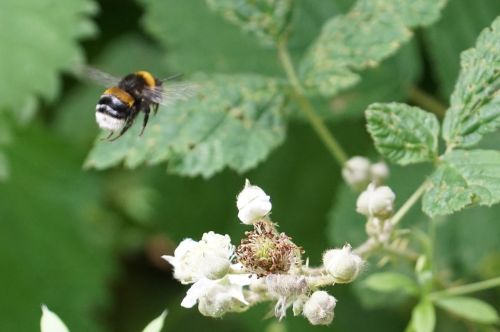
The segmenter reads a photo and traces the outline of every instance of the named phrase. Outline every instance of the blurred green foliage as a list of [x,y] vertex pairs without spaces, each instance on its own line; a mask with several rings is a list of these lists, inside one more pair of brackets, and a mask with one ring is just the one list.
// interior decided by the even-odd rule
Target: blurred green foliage
[[[45,303],[76,331],[137,331],[165,308],[169,309],[164,331],[194,330],[217,331],[321,331],[402,331],[410,318],[411,300],[367,292],[361,281],[350,286],[335,286],[334,295],[340,300],[332,327],[310,327],[304,319],[289,317],[279,325],[263,318],[269,309],[265,304],[240,315],[229,315],[221,320],[209,319],[179,306],[186,289],[173,280],[167,266],[157,258],[173,250],[177,242],[186,237],[198,238],[208,230],[230,234],[236,244],[246,229],[236,219],[235,198],[246,176],[266,190],[273,200],[273,219],[305,249],[313,264],[319,263],[322,252],[330,245],[359,244],[364,238],[363,219],[354,212],[356,195],[341,182],[339,169],[303,118],[274,88],[284,78],[275,50],[223,19],[202,0],[179,1],[57,0],[23,1],[6,0],[0,3],[0,156],[0,322],[0,331],[37,331],[41,303]],[[102,89],[65,76],[85,55],[91,65],[117,75],[145,68],[161,78],[179,72],[191,79],[198,73],[217,74],[212,88],[227,95],[211,93],[206,105],[240,107],[251,123],[248,127],[238,127],[230,112],[223,117],[229,130],[220,132],[232,154],[218,154],[211,141],[198,140],[205,156],[218,158],[200,163],[200,151],[186,153],[186,140],[178,134],[163,138],[161,151],[152,152],[143,146],[148,136],[136,138],[137,126],[113,145],[97,145],[105,155],[120,154],[111,164],[115,165],[127,157],[132,144],[138,144],[137,151],[157,158],[151,164],[169,159],[168,165],[142,166],[142,158],[126,159],[125,164],[136,169],[85,170],[81,169],[98,133],[93,111]],[[414,86],[446,101],[458,76],[460,52],[473,45],[480,31],[489,25],[500,12],[497,0],[449,0],[436,24],[414,31],[414,39],[405,45],[369,58],[362,69],[343,62],[342,69],[352,78],[334,98],[313,101],[349,154],[376,155],[361,114],[371,102],[407,101]],[[405,217],[402,227],[432,231],[436,269],[446,282],[489,278],[500,275],[499,206],[491,208],[478,207],[430,222],[417,207]],[[349,12],[356,1],[317,1],[297,0],[289,22],[291,54],[296,63],[314,47],[326,46],[317,41],[324,23]],[[428,165],[414,165],[404,168],[393,165],[389,184],[397,194],[399,207],[431,171]],[[416,1],[409,12],[421,14],[417,23],[412,15],[397,23],[404,41],[410,36],[407,27],[428,25],[437,19],[441,2],[435,1],[436,9],[426,13],[417,10],[425,1]],[[241,103],[238,88],[242,84],[250,84],[258,102],[274,104],[270,109],[252,109]],[[438,331],[462,331],[466,328],[438,311]],[[497,150],[500,146],[498,134],[488,134],[478,147]],[[167,120],[173,131],[179,128],[170,120],[175,114],[164,108],[153,121]],[[493,306],[500,307],[500,291],[481,293]],[[195,116],[202,122],[217,120],[205,109]],[[375,263],[367,266],[363,279],[382,270]],[[182,156],[167,148],[173,139],[180,141]],[[179,174],[212,176],[208,179],[166,174],[165,167]],[[262,123],[252,122],[261,110],[266,112]],[[154,121],[144,134],[154,134]],[[190,136],[201,132],[191,127]],[[240,149],[245,143],[250,154]],[[271,135],[267,128],[278,128]]]

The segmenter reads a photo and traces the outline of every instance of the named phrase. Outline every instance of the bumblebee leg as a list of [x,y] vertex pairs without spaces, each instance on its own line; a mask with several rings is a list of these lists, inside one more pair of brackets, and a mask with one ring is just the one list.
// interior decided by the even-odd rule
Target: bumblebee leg
[[114,133],[114,131],[110,131],[109,135],[108,136],[104,138],[104,137],[100,139],[101,141],[105,140],[109,140]]
[[110,141],[114,141],[121,137],[132,125],[134,120],[134,117],[132,117],[128,119],[125,125],[121,131],[120,131],[119,135],[111,139],[108,140]]
[[140,136],[142,136],[147,125],[149,118],[150,110],[149,106],[148,108],[143,109],[144,113],[145,113],[143,123],[142,129],[139,135]]
[[154,103],[153,106],[153,114],[156,115],[158,110],[159,105],[158,103]]

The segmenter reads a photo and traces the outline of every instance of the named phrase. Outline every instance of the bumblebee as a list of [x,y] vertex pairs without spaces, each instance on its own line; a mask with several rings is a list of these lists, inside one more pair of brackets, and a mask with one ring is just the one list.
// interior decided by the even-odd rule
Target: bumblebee
[[[178,83],[163,84],[174,77],[167,78],[166,80],[160,80],[147,71],[139,71],[127,75],[121,79],[117,78],[93,68],[86,67],[84,71],[85,76],[95,81],[110,87],[106,89],[100,97],[95,109],[96,111],[95,116],[98,126],[103,129],[111,131],[106,139],[113,141],[121,137],[133,124],[140,112],[144,113],[143,121],[140,136],[142,136],[147,125],[151,111],[155,115],[160,104],[167,105],[182,99],[186,99],[192,95],[195,89],[194,85]],[[119,132],[117,136],[111,138],[115,132]]]

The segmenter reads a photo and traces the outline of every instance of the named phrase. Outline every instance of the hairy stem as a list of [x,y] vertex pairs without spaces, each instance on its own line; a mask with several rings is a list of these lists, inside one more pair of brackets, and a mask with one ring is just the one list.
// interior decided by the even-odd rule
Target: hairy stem
[[445,297],[452,296],[462,295],[492,288],[496,287],[500,287],[500,277],[495,278],[483,281],[450,288],[440,291],[430,293],[429,296],[430,299],[435,300]]
[[430,184],[429,180],[425,180],[420,186],[408,199],[394,215],[390,220],[393,225],[393,226],[399,223],[399,222],[406,214],[417,201],[418,201]]
[[446,112],[447,108],[446,106],[432,96],[417,87],[411,87],[409,93],[409,98],[412,102],[433,113],[439,117],[443,118]]
[[337,162],[342,166],[344,165],[348,158],[342,147],[330,131],[321,118],[317,113],[309,100],[305,95],[304,90],[292,62],[288,51],[286,38],[282,38],[278,44],[278,55],[281,63],[293,89],[293,94],[301,110],[306,116],[311,125]]

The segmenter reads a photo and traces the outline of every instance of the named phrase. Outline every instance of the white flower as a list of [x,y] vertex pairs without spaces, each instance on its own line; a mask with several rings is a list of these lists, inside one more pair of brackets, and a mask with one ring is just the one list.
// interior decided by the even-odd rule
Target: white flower
[[48,309],[46,305],[42,305],[42,315],[40,323],[41,332],[69,332],[69,330],[62,320],[53,312]]
[[198,309],[203,315],[211,317],[222,317],[225,313],[239,311],[249,305],[244,296],[243,291],[243,287],[248,285],[255,281],[255,278],[251,278],[247,273],[240,275],[229,275],[224,278],[215,281],[204,278],[193,284],[182,301],[180,306],[187,308],[192,308],[198,301]]
[[311,324],[316,325],[329,325],[332,321],[334,317],[334,309],[336,305],[336,299],[324,291],[315,291],[303,306],[303,312],[304,316],[308,319]]
[[335,278],[335,282],[340,283],[348,283],[354,280],[358,275],[363,265],[361,257],[351,252],[351,246],[347,244],[341,249],[332,249],[325,252],[323,256],[323,263],[327,272]]
[[237,197],[237,207],[239,211],[238,218],[245,224],[252,224],[256,221],[267,215],[272,210],[272,205],[270,201],[270,197],[258,186],[251,185],[247,178],[244,188]]
[[370,175],[370,161],[366,158],[360,156],[356,156],[349,159],[345,164],[342,170],[342,175],[347,184],[355,189],[363,188],[369,181]]
[[382,183],[389,177],[390,171],[386,163],[382,161],[379,162],[372,165],[371,165],[370,169],[371,179],[378,184]]
[[228,235],[221,235],[213,232],[209,232],[204,234],[199,242],[189,239],[183,240],[174,251],[174,256],[165,255],[161,257],[174,266],[174,277],[182,283],[187,284],[195,282],[203,278],[212,279],[220,279],[228,272],[230,265],[230,260],[234,252],[234,248]]
[[388,218],[392,214],[394,205],[395,195],[393,191],[389,187],[385,186],[376,187],[374,183],[368,185],[366,190],[360,194],[357,200],[356,207],[356,211],[369,217],[376,217],[384,219]]

